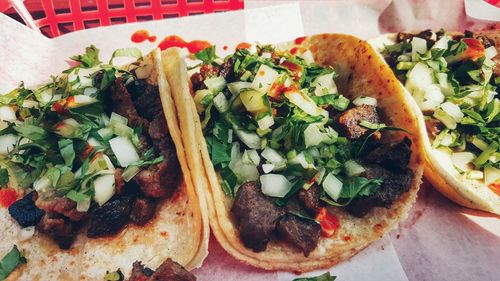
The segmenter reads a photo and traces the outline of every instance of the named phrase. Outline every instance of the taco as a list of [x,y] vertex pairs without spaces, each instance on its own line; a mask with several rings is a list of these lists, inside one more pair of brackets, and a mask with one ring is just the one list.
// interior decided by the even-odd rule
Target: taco
[[500,56],[497,51],[500,46],[500,33],[496,31],[449,33],[442,30],[436,32],[426,30],[419,33],[401,33],[388,35],[375,39],[371,42],[382,54],[408,92],[418,118],[426,152],[425,177],[444,195],[460,205],[493,213],[500,215],[500,100],[498,96],[500,79]]
[[217,58],[213,47],[196,54],[201,63],[187,71],[179,50],[174,48],[163,52],[165,72],[172,87],[171,92],[178,111],[183,139],[192,144],[194,159],[187,159],[205,165],[199,176],[206,182],[211,228],[216,238],[225,250],[240,261],[263,269],[302,272],[330,266],[352,256],[383,235],[405,217],[415,199],[423,171],[422,144],[418,131],[418,123],[395,77],[367,42],[348,35],[324,34],[296,40],[292,43],[275,46],[268,45],[258,46],[256,53],[242,48],[223,59]]
[[[65,71],[50,82],[31,89],[22,86],[1,97],[2,106],[1,157],[2,194],[12,194],[19,199],[6,208],[0,208],[0,224],[3,230],[0,239],[0,257],[12,249],[2,266],[20,264],[8,280],[101,280],[108,270],[119,268],[124,272],[131,272],[133,261],[142,260],[149,268],[156,268],[170,257],[189,270],[199,266],[207,254],[208,238],[208,212],[198,193],[201,187],[194,184],[187,164],[174,105],[170,97],[169,86],[162,69],[160,51],[156,50],[142,58],[138,49],[117,49],[108,65],[99,61],[97,48],[87,47],[85,55],[71,57],[80,64]],[[140,59],[123,67],[114,66],[112,62],[118,56],[132,56]]]

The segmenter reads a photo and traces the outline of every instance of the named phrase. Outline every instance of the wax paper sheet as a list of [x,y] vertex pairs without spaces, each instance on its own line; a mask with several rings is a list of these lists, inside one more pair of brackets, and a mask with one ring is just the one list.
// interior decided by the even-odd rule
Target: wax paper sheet
[[[114,49],[124,47],[138,47],[145,53],[155,48],[158,42],[135,44],[130,41],[131,34],[138,29],[147,29],[160,40],[165,36],[175,34],[187,40],[207,40],[218,46],[220,52],[224,45],[231,49],[241,41],[276,43],[290,40],[303,35],[325,32],[350,33],[367,39],[386,32],[443,27],[450,30],[498,28],[498,23],[476,19],[485,13],[478,12],[473,19],[465,14],[465,7],[463,1],[385,0],[331,1],[302,1],[298,2],[246,0],[246,11],[189,17],[100,28],[72,33],[50,40],[3,15],[0,15],[0,93],[4,93],[23,81],[28,85],[34,85],[48,79],[51,74],[56,74],[68,67],[67,57],[83,52],[86,46],[93,44],[100,48],[102,58],[109,58]],[[396,230],[349,260],[329,269],[340,281],[349,280],[498,280],[500,255],[500,221],[498,217],[458,207],[440,195],[429,186],[424,184],[416,204],[405,221]],[[280,272],[268,272],[244,265],[236,261],[223,250],[212,236],[210,243],[210,253],[203,267],[194,271],[199,280],[255,281],[260,280],[292,280],[297,275]],[[322,270],[303,276],[309,276],[326,272]],[[283,3],[291,4],[271,7]]]

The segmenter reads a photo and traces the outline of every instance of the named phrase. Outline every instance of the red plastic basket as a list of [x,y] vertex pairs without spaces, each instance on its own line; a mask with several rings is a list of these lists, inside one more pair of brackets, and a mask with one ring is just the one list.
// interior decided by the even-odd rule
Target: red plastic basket
[[56,37],[68,32],[101,26],[105,26],[130,22],[145,21],[184,16],[244,9],[244,0],[46,0],[32,1],[10,0],[10,3],[3,2],[0,7],[1,10],[8,14],[16,12],[28,26],[39,29],[45,35],[49,37]]

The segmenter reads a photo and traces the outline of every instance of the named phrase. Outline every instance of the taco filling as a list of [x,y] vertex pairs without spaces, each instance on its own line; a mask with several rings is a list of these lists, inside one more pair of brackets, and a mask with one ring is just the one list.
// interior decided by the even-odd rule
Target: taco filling
[[72,57],[80,64],[53,78],[51,82],[34,89],[28,89],[22,86],[1,97],[2,127],[0,132],[2,185],[17,189],[21,198],[9,207],[9,214],[23,227],[33,227],[51,237],[62,248],[66,249],[70,247],[80,229],[85,229],[87,237],[94,238],[116,234],[128,224],[143,226],[154,217],[157,204],[163,199],[172,196],[180,184],[182,176],[174,145],[169,135],[166,121],[161,106],[158,86],[146,81],[153,67],[138,61],[127,71],[108,64],[102,64],[98,59],[98,50],[93,46],[88,48],[85,55]]
[[452,35],[442,30],[435,33],[429,29],[416,34],[398,33],[395,45],[386,45],[382,54],[399,79],[410,92],[424,114],[427,132],[434,150],[445,163],[450,173],[463,181],[477,182],[486,186],[500,196],[500,103],[497,86],[500,82],[500,56],[495,48],[495,42],[485,36],[477,36],[468,31],[460,35]]
[[364,217],[375,207],[389,208],[393,202],[410,189],[414,174],[408,167],[411,154],[411,139],[405,138],[399,142],[382,142],[382,136],[391,130],[402,130],[382,123],[383,118],[377,111],[377,102],[375,98],[361,96],[351,101],[338,92],[334,79],[338,76],[333,68],[320,66],[314,63],[311,52],[307,50],[299,56],[288,51],[282,51],[270,46],[258,46],[256,53],[242,48],[223,60],[216,58],[213,47],[195,55],[204,62],[190,70],[195,105],[200,117],[211,160],[217,172],[223,191],[232,201],[231,213],[243,244],[257,252],[264,251],[270,239],[278,239],[293,245],[307,256],[315,249],[321,236],[330,237],[341,224],[333,213],[339,207],[356,217]]

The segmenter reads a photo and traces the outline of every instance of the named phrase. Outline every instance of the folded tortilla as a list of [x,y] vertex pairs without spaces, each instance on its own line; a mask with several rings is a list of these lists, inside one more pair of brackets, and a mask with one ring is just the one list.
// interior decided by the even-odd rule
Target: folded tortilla
[[[197,166],[204,165],[204,169],[199,168],[193,171],[193,176],[204,182],[207,187],[206,196],[210,213],[210,225],[215,236],[225,250],[240,261],[253,266],[269,270],[280,270],[303,272],[331,266],[352,256],[383,235],[406,217],[408,211],[415,200],[423,171],[423,141],[419,131],[419,123],[411,105],[389,67],[382,61],[368,43],[352,36],[336,34],[322,34],[307,38],[301,45],[312,52],[316,63],[325,66],[332,66],[340,76],[335,80],[340,92],[350,100],[362,95],[377,98],[379,111],[384,123],[399,127],[413,133],[409,135],[402,132],[391,132],[386,135],[393,141],[398,141],[407,136],[412,139],[410,167],[414,174],[410,190],[402,195],[389,209],[375,207],[365,218],[356,218],[341,209],[335,209],[335,213],[341,222],[341,226],[335,236],[329,238],[321,237],[317,248],[306,258],[302,252],[286,243],[274,240],[269,243],[265,251],[256,253],[242,244],[233,216],[230,212],[232,199],[224,194],[219,183],[219,179],[210,158],[188,82],[189,78],[179,49],[169,49],[164,54],[164,65],[167,76],[172,87],[171,91],[178,113],[184,143],[190,143],[186,147],[189,165]],[[283,46],[290,49],[294,43],[290,43]],[[342,238],[347,235],[352,238],[347,241]]]
[[[142,227],[129,224],[119,233],[113,236],[93,239],[86,237],[85,233],[80,232],[70,250],[61,250],[53,240],[38,232],[29,240],[21,241],[20,234],[21,228],[10,216],[7,209],[0,209],[0,224],[3,229],[0,238],[0,257],[6,254],[16,243],[29,262],[17,268],[7,280],[102,280],[107,271],[116,271],[119,267],[126,277],[131,273],[133,261],[142,261],[147,267],[156,268],[167,258],[171,258],[189,270],[199,267],[208,253],[208,240],[209,236],[208,213],[202,187],[188,168],[175,108],[169,92],[170,88],[162,67],[160,51],[157,49],[139,61],[139,65],[152,68],[146,83],[158,86],[163,109],[168,126],[169,133],[174,142],[179,162],[184,176],[184,180],[173,196],[160,202],[156,210],[155,217]],[[134,63],[123,68],[130,70],[138,64]]]
[[[424,116],[421,110],[414,100],[411,94],[405,89],[403,84],[399,83],[399,86],[405,91],[405,95],[415,114],[418,120],[420,133],[423,137],[423,143],[425,151],[425,163],[424,176],[438,191],[448,198],[456,203],[469,208],[481,210],[497,214],[500,214],[500,196],[494,192],[482,182],[475,180],[460,178],[449,162],[440,158],[440,152],[435,150],[432,146],[425,124]],[[377,51],[382,51],[385,45],[391,45],[396,43],[396,34],[388,34],[369,40],[369,42]],[[474,34],[486,36],[495,41],[497,50],[500,51],[500,31],[496,30],[491,30],[474,33]]]

